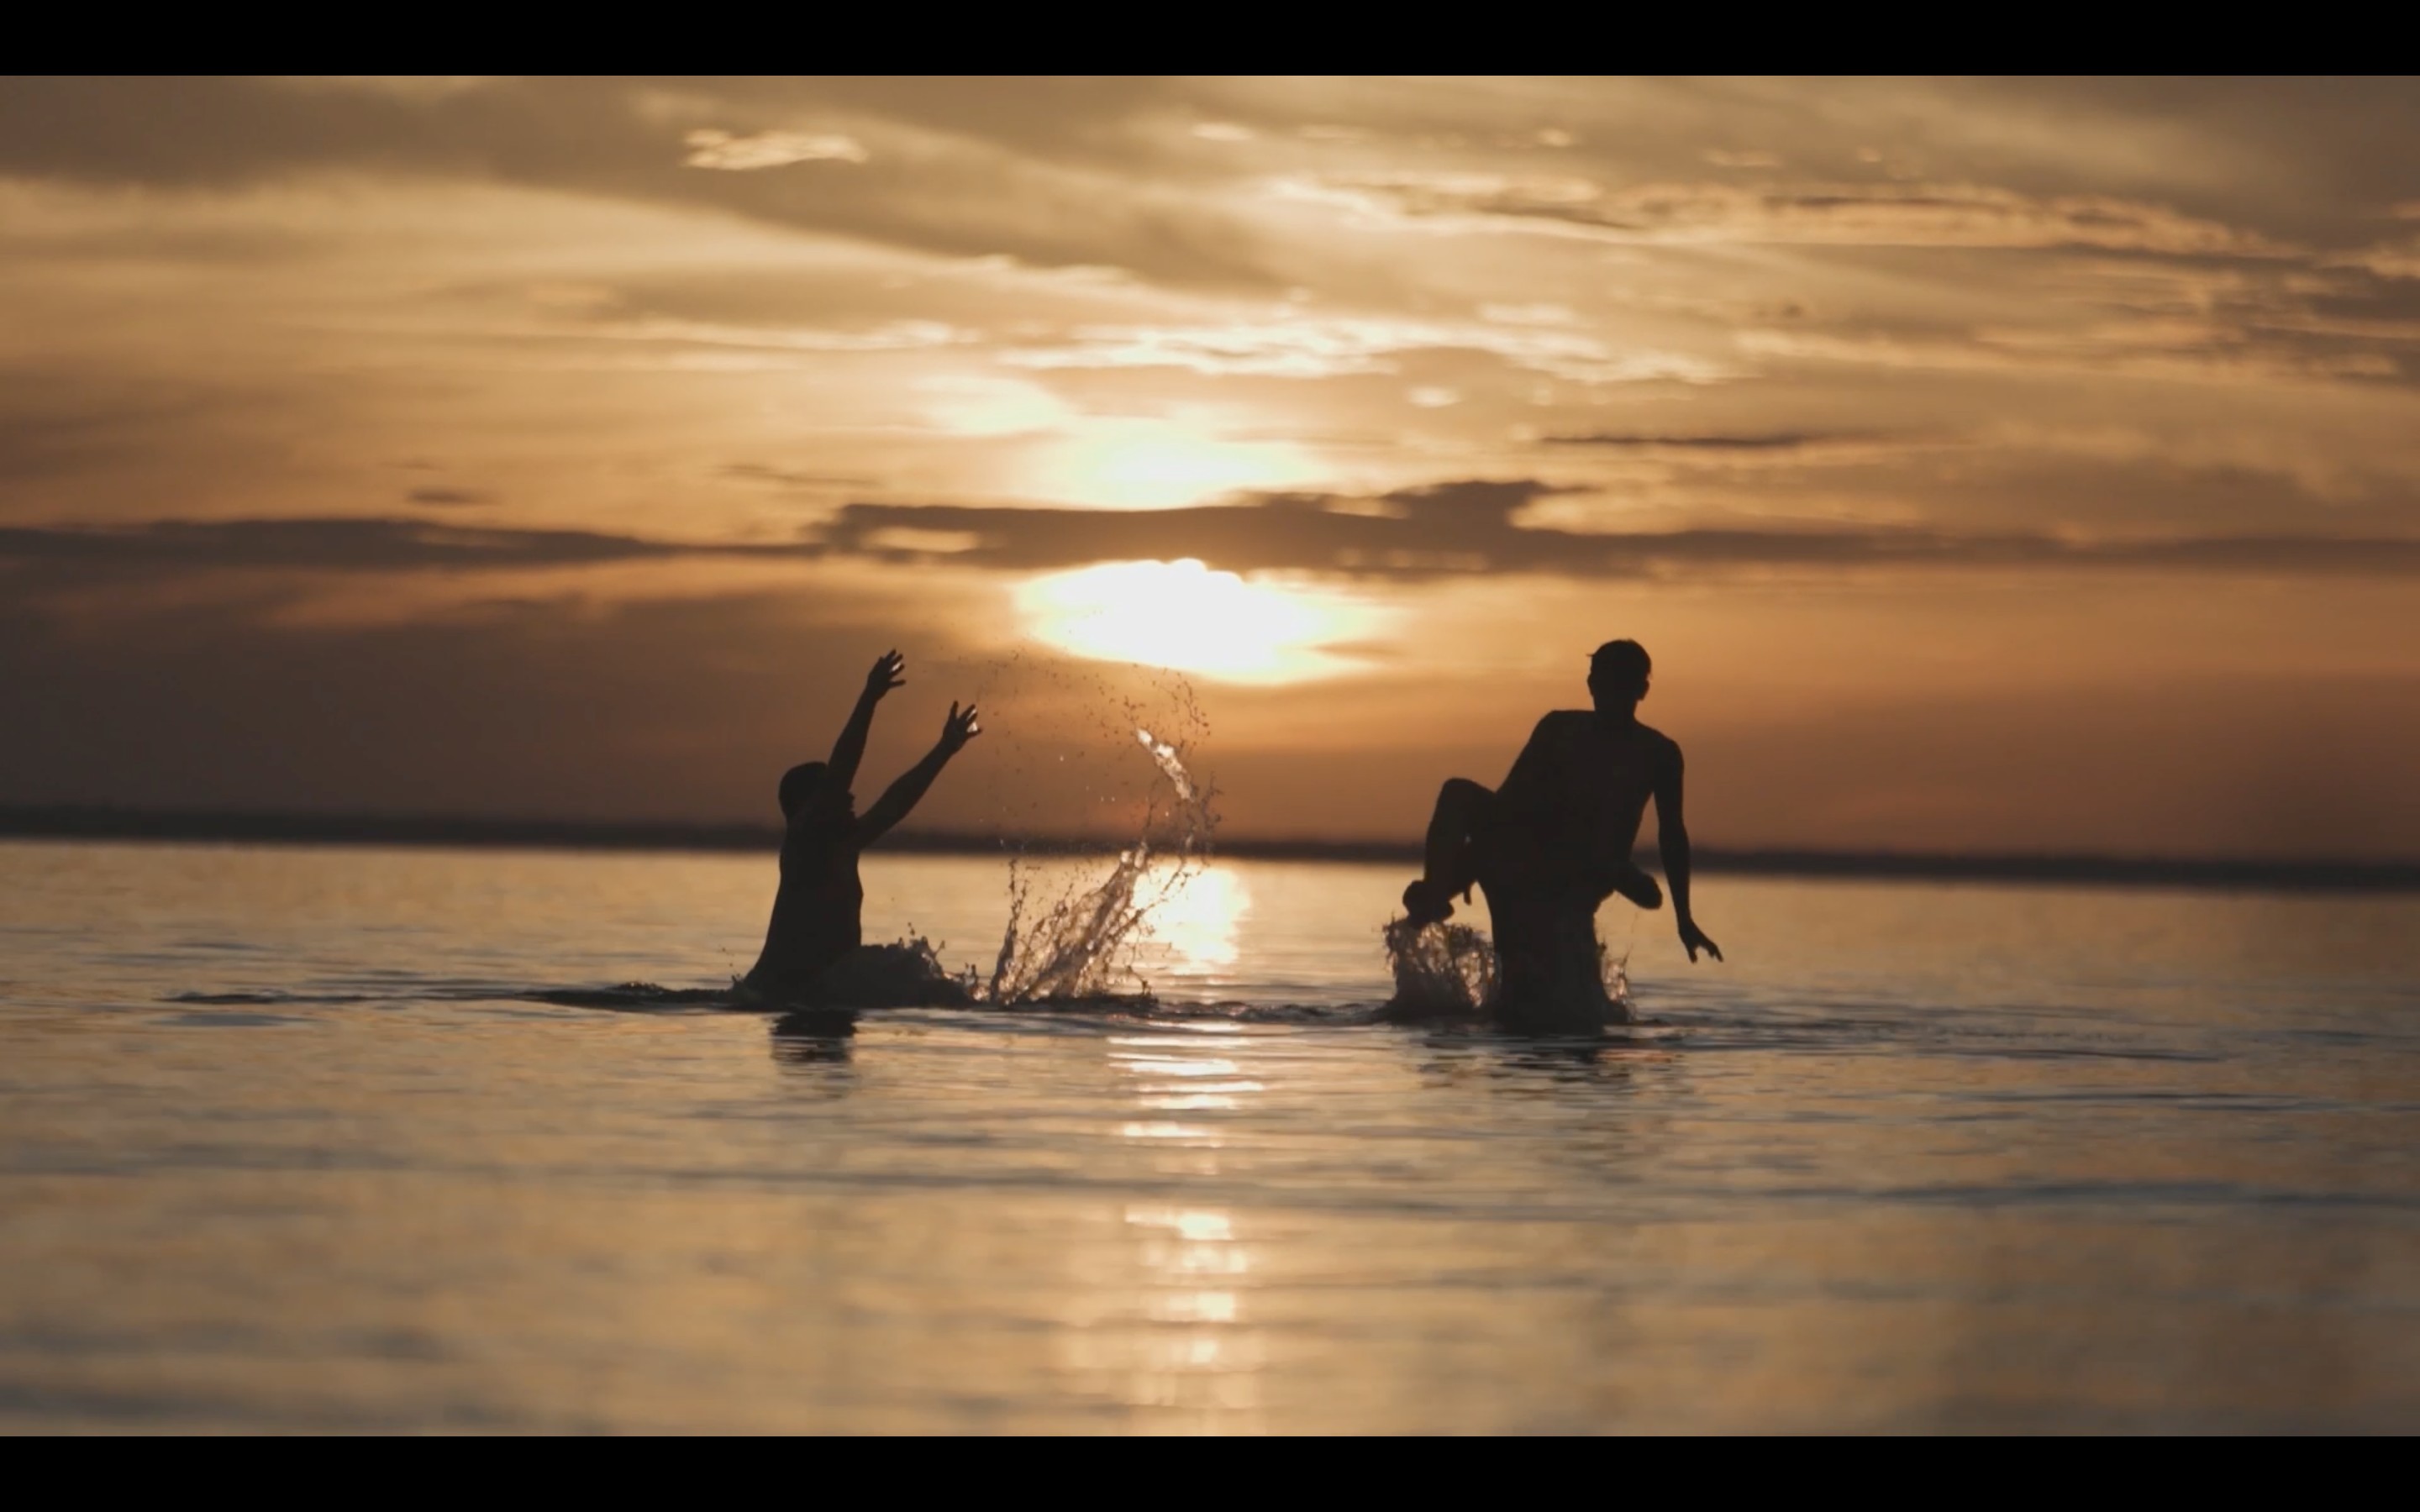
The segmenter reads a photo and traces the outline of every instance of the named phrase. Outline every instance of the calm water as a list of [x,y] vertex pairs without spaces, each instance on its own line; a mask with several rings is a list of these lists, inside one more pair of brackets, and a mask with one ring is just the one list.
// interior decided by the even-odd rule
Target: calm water
[[[1225,864],[1184,895],[1146,964],[1165,1009],[1125,1015],[919,1011],[864,1014],[850,1036],[783,1038],[761,1014],[562,1008],[514,995],[631,980],[710,988],[752,961],[772,885],[771,859],[0,843],[0,1427],[49,1429],[1146,1430],[2368,1429],[2420,1428],[2420,901],[1704,879],[1702,911],[1731,964],[1688,967],[1661,917],[1606,912],[1646,1023],[1589,1046],[1366,1023],[1388,987],[1376,932],[1404,877],[1389,868]],[[1000,863],[916,856],[867,864],[869,937],[917,930],[987,965],[1007,904]]]

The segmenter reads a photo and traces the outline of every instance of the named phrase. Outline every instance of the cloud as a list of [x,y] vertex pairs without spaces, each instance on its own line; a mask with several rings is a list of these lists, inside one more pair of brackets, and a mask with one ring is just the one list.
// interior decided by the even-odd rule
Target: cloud
[[[1074,668],[1038,648],[1004,659],[903,602],[791,592],[599,607],[570,599],[495,605],[481,617],[363,626],[293,625],[222,606],[65,621],[0,601],[0,799],[258,810],[771,822],[777,774],[828,746],[869,661],[912,624],[910,687],[884,707],[864,772],[876,784],[918,757],[951,697],[979,695],[991,725],[918,810],[922,824],[970,830],[1082,831],[1147,773],[1125,725],[1101,729],[1146,681],[1094,662]],[[2005,685],[1946,699],[1935,684],[1883,687],[1880,697],[1806,703],[1781,699],[1676,626],[1647,632],[1663,666],[1656,719],[1687,742],[1698,835],[1707,844],[2073,849],[2100,853],[2412,856],[2420,842],[2420,800],[2407,776],[2420,688],[2409,672],[2321,673],[2273,665],[2163,677],[2129,673],[2079,689]],[[1539,705],[1575,695],[1586,644],[1643,619],[1637,601],[1597,595],[1621,625],[1563,639],[1550,680],[1415,657],[1395,674],[1438,719],[1410,722],[1352,684],[1217,693],[1218,735],[1187,760],[1218,783],[1223,835],[1416,838],[1441,773],[1501,771]],[[1770,671],[1799,679],[1839,655],[1800,643]],[[762,932],[762,914],[734,910],[727,947],[744,962]],[[1247,733],[1308,721],[1329,737],[1308,750]]]
[[1882,334],[1848,334],[1773,329],[1741,330],[1733,340],[1742,352],[1758,356],[1882,368],[1965,372],[2070,371],[2200,382],[2335,381],[2394,379],[2403,375],[2403,365],[2390,353],[2355,347],[2328,349],[2279,340],[2254,340],[2254,333],[2213,322],[2195,322],[2184,328],[2154,322],[2113,321],[2087,330],[1996,330],[1967,332],[1956,337]]
[[718,470],[724,476],[768,485],[781,489],[822,492],[854,489],[871,489],[876,482],[866,476],[821,473],[758,463],[729,463]]
[[[122,600],[112,614],[60,617],[0,597],[0,717],[24,734],[0,752],[0,792],[14,800],[86,800],[363,810],[619,815],[768,812],[775,776],[799,750],[823,747],[865,663],[884,646],[879,612],[827,595],[731,596],[599,606],[574,600],[489,604],[477,613],[369,625],[299,625],[264,616],[251,603],[154,606]],[[917,648],[926,663],[945,643],[940,626],[922,624]],[[908,731],[883,732],[892,748],[908,744]],[[881,749],[881,765],[895,770],[902,758]]]
[[690,131],[684,139],[691,150],[683,162],[689,167],[735,172],[755,171],[811,162],[866,162],[871,155],[863,145],[852,137],[835,133],[814,134],[772,130],[744,136],[714,128]]
[[1481,314],[1487,321],[1520,326],[1578,326],[1581,322],[1579,316],[1570,306],[1549,303],[1514,304],[1503,303],[1487,303],[1481,306]]
[[2397,243],[2382,243],[2337,255],[2328,260],[2331,266],[2361,269],[2383,279],[2411,280],[2420,279],[2420,239]]
[[1833,245],[1875,247],[2094,248],[2193,256],[2279,257],[2297,254],[2261,235],[2148,203],[2102,194],[2036,195],[1981,184],[1836,183],[1761,188],[1725,183],[1650,183],[1609,189],[1577,177],[1416,170],[1325,176],[1282,181],[1280,191],[1301,197],[1325,198],[1452,228],[1480,230],[1541,229],[1651,242]]
[[493,495],[475,490],[441,486],[412,488],[406,495],[407,502],[440,507],[481,505],[496,501]]
[[[2411,191],[2392,144],[2420,112],[2400,80],[2231,81],[1635,81],[1624,85],[1456,81],[867,79],[648,81],[496,78],[429,80],[18,79],[0,98],[0,173],[114,184],[220,188],[310,175],[442,177],[682,204],[957,255],[1004,252],[1037,265],[1115,264],[1166,278],[1264,285],[1304,281],[1283,229],[1262,222],[1248,187],[1276,174],[1346,203],[1434,219],[1465,216],[1618,239],[1810,241],[1877,245],[2093,246],[2240,255],[2315,237],[2331,245]],[[1922,164],[1916,181],[1740,183],[1741,175],[1783,176],[1770,145],[1787,146],[1790,165],[1847,164],[1871,142],[1891,142],[1886,165]],[[1501,162],[1535,162],[1542,144],[1572,171],[1552,176],[1494,171]],[[818,162],[847,172],[780,172]],[[1712,162],[1724,181],[1692,182]]]
[[[1133,835],[1140,795],[1156,771],[1119,713],[1166,707],[1150,673],[1067,659],[1028,643],[1008,656],[983,613],[935,574],[825,573],[813,590],[710,592],[675,598],[608,601],[575,593],[487,599],[413,619],[334,623],[265,613],[261,603],[115,597],[103,611],[67,613],[0,592],[0,804],[71,802],[305,811],[774,820],[777,777],[794,761],[827,750],[872,658],[894,644],[910,656],[910,687],[885,704],[862,770],[873,790],[922,756],[951,698],[980,697],[989,728],[918,810],[917,823],[939,828]],[[762,913],[730,918],[734,951],[752,949]]]
[[1673,451],[1706,454],[1739,453],[1765,454],[1807,452],[1830,446],[1864,443],[1873,439],[1866,436],[1795,432],[1775,432],[1735,435],[1606,433],[1555,435],[1543,438],[1548,444],[1644,451]]
[[[956,256],[1005,255],[1037,266],[1113,265],[1193,283],[1267,286],[1258,239],[1218,196],[1197,193],[1193,179],[1230,174],[1136,131],[1137,114],[1182,88],[1146,81],[703,81],[675,85],[599,79],[479,79],[443,89],[396,89],[340,82],[224,79],[16,80],[0,96],[0,176],[212,192],[307,178],[458,180],[703,208],[768,224]],[[769,123],[810,116],[831,126],[807,133]],[[788,164],[819,162],[846,172],[783,172]]]
[[1522,523],[1527,506],[1570,490],[1533,480],[1470,481],[1399,490],[1369,499],[1290,492],[1190,508],[1110,514],[1058,508],[852,503],[824,528],[821,542],[833,556],[901,561],[898,532],[948,532],[953,564],[1032,572],[1111,561],[1194,559],[1228,572],[1280,571],[1409,581],[1497,572],[1621,580],[1737,571],[1838,572],[1992,569],[2028,572],[2087,570],[2398,576],[2420,573],[2420,538],[2274,533],[2093,540],[2024,532],[1960,532],[1915,528],[1826,529],[1689,529],[1655,532],[1589,532]]
[[749,325],[648,316],[627,319],[598,320],[526,333],[589,340],[728,347],[809,353],[880,353],[922,350],[979,341],[980,334],[939,320],[898,319],[861,329],[812,326]]
[[1709,384],[1736,375],[1721,363],[1687,353],[1618,345],[1592,334],[1540,321],[1518,325],[1373,316],[1330,316],[1303,314],[1278,319],[1174,325],[1080,327],[1057,343],[1028,345],[1002,352],[1001,362],[1032,368],[1177,367],[1206,375],[1318,378],[1399,371],[1402,357],[1419,351],[1464,350],[1492,355],[1517,368],[1584,384],[1666,381]]
[[335,572],[451,571],[582,565],[707,555],[810,558],[821,553],[814,545],[684,544],[586,531],[458,526],[416,519],[376,517],[318,517],[205,521],[160,520],[124,527],[0,527],[0,561],[165,569],[274,568]]
[[1645,532],[1576,531],[1524,521],[1528,506],[1582,491],[1527,479],[1459,481],[1366,496],[1275,492],[1206,506],[1140,511],[957,504],[848,503],[808,537],[790,542],[674,541],[583,531],[460,527],[399,517],[162,521],[124,528],[0,527],[0,563],[160,573],[269,569],[327,573],[480,572],[680,561],[934,563],[1006,572],[1055,570],[1106,562],[1197,559],[1217,569],[1414,581],[1496,572],[1621,580],[1722,571],[2091,570],[2399,576],[2420,572],[2420,537],[2265,533],[2141,536],[2098,540],[2024,531],[1966,532],[1914,528],[1714,528]]

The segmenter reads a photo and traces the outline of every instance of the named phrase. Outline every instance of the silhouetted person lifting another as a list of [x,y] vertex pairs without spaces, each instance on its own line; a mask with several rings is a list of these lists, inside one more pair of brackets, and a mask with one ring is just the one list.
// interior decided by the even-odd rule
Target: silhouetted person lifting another
[[1656,801],[1660,850],[1682,942],[1693,962],[1701,949],[1720,960],[1720,951],[1695,923],[1689,907],[1690,850],[1683,814],[1683,757],[1677,743],[1637,720],[1635,706],[1647,694],[1652,662],[1637,642],[1618,639],[1594,652],[1588,681],[1594,711],[1559,710],[1544,715],[1498,790],[1457,777],[1440,791],[1427,836],[1424,875],[1405,888],[1403,903],[1415,925],[1444,920],[1452,915],[1451,898],[1476,884],[1485,889],[1508,986],[1518,987],[1523,975],[1552,970],[1557,931],[1581,930],[1593,971],[1593,913],[1605,898],[1617,891],[1647,910],[1662,906],[1656,882],[1635,865],[1630,856],[1648,798]]
[[876,706],[888,692],[903,685],[904,659],[893,650],[877,659],[827,763],[809,762],[793,767],[780,779],[779,799],[786,825],[780,858],[780,882],[763,951],[741,985],[759,995],[784,1002],[811,997],[816,982],[836,962],[861,944],[861,912],[863,895],[858,872],[859,856],[908,815],[949,760],[980,732],[975,706],[953,704],[939,739],[927,756],[892,784],[862,818],[856,813],[851,785],[863,754]]

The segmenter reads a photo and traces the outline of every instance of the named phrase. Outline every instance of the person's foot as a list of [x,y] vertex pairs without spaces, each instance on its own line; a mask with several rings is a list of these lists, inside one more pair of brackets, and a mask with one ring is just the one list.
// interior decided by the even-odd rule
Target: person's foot
[[1444,921],[1451,918],[1454,912],[1450,890],[1424,877],[1409,883],[1403,895],[1403,903],[1409,923],[1417,927]]

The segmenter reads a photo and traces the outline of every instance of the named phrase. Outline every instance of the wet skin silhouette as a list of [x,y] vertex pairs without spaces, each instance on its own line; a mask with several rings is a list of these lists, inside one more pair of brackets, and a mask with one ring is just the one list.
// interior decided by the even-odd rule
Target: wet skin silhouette
[[1690,849],[1683,814],[1683,758],[1678,744],[1637,719],[1636,707],[1648,691],[1651,659],[1636,641],[1615,640],[1593,653],[1589,679],[1594,711],[1555,711],[1544,717],[1500,787],[1493,791],[1468,779],[1450,779],[1440,792],[1427,835],[1424,875],[1405,888],[1404,905],[1415,924],[1451,918],[1453,897],[1477,885],[1486,891],[1498,953],[1509,973],[1552,955],[1551,920],[1593,909],[1615,891],[1648,910],[1663,904],[1658,886],[1630,857],[1647,801],[1656,802],[1661,856],[1682,943],[1693,963],[1701,949],[1719,961],[1721,952],[1695,923],[1690,907]]
[[861,945],[862,887],[858,873],[858,856],[907,816],[949,760],[980,732],[975,706],[953,703],[939,739],[925,758],[893,782],[863,816],[857,814],[851,786],[865,748],[876,706],[888,692],[903,685],[904,659],[893,650],[877,659],[827,763],[804,763],[784,773],[778,793],[786,826],[780,856],[780,882],[762,953],[740,985],[749,993],[775,1003],[810,1000],[817,981],[834,964]]

